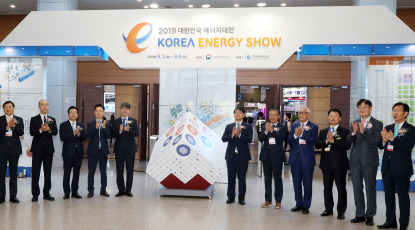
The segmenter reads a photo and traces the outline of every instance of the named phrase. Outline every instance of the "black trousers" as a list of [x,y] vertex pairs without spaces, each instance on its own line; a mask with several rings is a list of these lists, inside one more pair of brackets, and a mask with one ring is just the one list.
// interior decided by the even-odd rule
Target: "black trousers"
[[[73,154],[75,155],[71,157],[64,157],[63,160],[64,173],[63,176],[63,188],[65,195],[69,195],[69,194],[72,190],[72,194],[78,193],[80,169],[82,164],[82,157],[77,154]],[[72,182],[70,186],[70,179],[71,171],[73,170]]]
[[16,197],[17,193],[17,173],[18,163],[20,155],[16,155],[11,153],[9,148],[1,150],[3,152],[0,156],[0,198],[5,198],[6,192],[6,184],[5,180],[7,167],[7,161],[9,164],[9,173],[10,177],[9,184],[10,198],[15,197]]
[[274,196],[275,200],[277,203],[281,203],[281,202],[283,195],[282,172],[282,162],[278,163],[273,163],[269,161],[264,161],[263,164],[263,168],[265,184],[265,200],[269,202],[272,202],[272,177],[274,177]]
[[[134,167],[135,153],[129,153],[125,151],[125,152],[116,153],[115,155],[116,165],[116,170],[117,174],[116,178],[118,190],[121,192],[131,192],[132,185],[133,181],[133,173]],[[125,165],[127,177],[126,175],[126,183],[125,185],[124,178],[124,166]]]
[[51,180],[51,174],[53,159],[53,154],[48,154],[45,147],[44,147],[41,152],[33,152],[32,161],[32,183],[31,188],[33,197],[37,197],[40,195],[39,180],[41,169],[43,163],[44,179],[43,195],[46,196],[50,195],[51,185],[52,187]]
[[97,152],[97,155],[93,156],[88,156],[88,191],[93,193],[94,189],[94,177],[96,169],[98,163],[99,161],[99,165],[101,177],[101,186],[100,190],[102,191],[106,191],[107,183],[107,177],[106,168],[108,157],[108,155],[104,155],[101,150]]
[[337,189],[338,193],[337,212],[340,213],[345,213],[347,206],[347,201],[346,180],[347,170],[322,169],[323,174],[324,194],[324,202],[326,210],[333,210],[334,205],[333,194],[333,181],[335,182]]
[[238,198],[241,199],[245,199],[246,189],[246,175],[248,167],[248,161],[244,161],[240,159],[238,154],[234,154],[234,158],[230,161],[226,161],[227,166],[228,178],[228,185],[227,194],[228,198],[235,198],[236,195],[235,191],[236,187],[236,176],[238,176]]
[[386,222],[391,223],[396,223],[396,209],[395,193],[396,191],[399,199],[400,216],[399,221],[400,225],[408,226],[409,222],[410,212],[410,200],[408,191],[410,187],[410,175],[392,175],[389,169],[384,173],[382,173],[383,180],[385,192],[386,214]]

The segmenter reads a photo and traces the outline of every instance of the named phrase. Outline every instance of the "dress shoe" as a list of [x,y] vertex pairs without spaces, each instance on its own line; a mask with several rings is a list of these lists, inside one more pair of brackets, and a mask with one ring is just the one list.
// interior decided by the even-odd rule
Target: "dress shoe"
[[129,197],[133,197],[133,194],[130,192],[125,192],[124,194]]
[[279,203],[277,202],[275,206],[275,209],[281,209],[281,203]]
[[366,225],[369,226],[373,226],[374,225],[373,218],[374,217],[367,217],[366,220]]
[[5,198],[0,198],[0,204],[5,202]]
[[94,192],[92,191],[90,191],[87,195],[88,198],[92,198],[94,196]]
[[344,213],[339,213],[338,212],[337,219],[341,220],[339,219],[344,219],[345,217]]
[[331,210],[326,210],[320,214],[322,215],[320,216],[326,216],[333,215],[333,211]]
[[272,206],[272,202],[265,201],[262,205],[261,203],[261,207],[263,208],[267,208]]
[[364,221],[366,220],[365,217],[357,217],[357,216],[350,221],[352,223],[366,222]]
[[107,193],[108,192],[104,190],[100,192],[101,197],[102,196],[108,197],[111,196]]
[[38,202],[38,197],[34,197],[30,200],[33,202]]
[[78,193],[72,193],[72,197],[75,198],[80,199],[83,197]]
[[54,201],[55,200],[54,197],[51,196],[51,195],[47,195],[42,198],[45,200]]
[[290,212],[297,212],[302,210],[302,208],[298,206],[296,206],[290,210],[292,211]]
[[69,194],[65,194],[63,197],[63,199],[69,199]]
[[245,205],[245,200],[243,199],[239,199],[238,201],[240,205]]
[[302,211],[303,214],[309,214],[309,209],[308,208],[304,208]]
[[400,230],[407,230],[408,229],[406,225],[401,225],[400,228]]
[[124,195],[124,192],[119,191],[116,195],[115,193],[115,197],[119,197]]
[[380,229],[397,229],[397,224],[395,223],[390,223],[386,222],[382,225],[378,225],[377,228]]
[[226,204],[230,204],[235,202],[235,199],[233,198],[229,198],[226,200]]
[[11,197],[9,201],[13,203],[20,203],[20,200],[16,197],[12,197],[12,199]]

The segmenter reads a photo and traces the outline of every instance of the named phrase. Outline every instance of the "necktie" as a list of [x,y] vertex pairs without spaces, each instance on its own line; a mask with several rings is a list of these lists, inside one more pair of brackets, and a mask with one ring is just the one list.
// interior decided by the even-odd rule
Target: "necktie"
[[331,127],[331,131],[333,135],[334,133],[334,127]]
[[301,129],[304,129],[304,123],[301,123]]
[[366,125],[366,120],[363,120],[363,125],[365,129],[366,127],[365,128]]
[[399,128],[399,126],[395,124],[394,136],[395,138],[398,134]]
[[71,122],[73,131],[74,132],[76,128],[75,127],[75,122]]
[[126,127],[126,119],[124,118],[122,119],[123,125],[123,127]]
[[44,124],[47,124],[47,120],[45,115],[43,115],[43,118]]
[[101,140],[100,138],[101,128],[102,120],[98,122],[99,124],[99,143],[98,146],[100,150],[102,146],[101,144]]
[[241,123],[240,125],[240,123],[236,123],[237,125],[237,130],[241,129],[240,128]]
[[7,122],[8,124],[10,120],[10,116],[6,116]]

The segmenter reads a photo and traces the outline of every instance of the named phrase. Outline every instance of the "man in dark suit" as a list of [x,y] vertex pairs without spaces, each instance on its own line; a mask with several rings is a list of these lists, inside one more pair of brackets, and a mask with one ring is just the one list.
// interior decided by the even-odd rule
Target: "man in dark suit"
[[405,121],[409,113],[410,109],[408,105],[401,102],[398,102],[393,106],[392,113],[395,123],[387,126],[382,130],[381,134],[382,138],[378,142],[378,147],[385,150],[384,151],[381,169],[385,192],[386,214],[386,222],[382,225],[377,225],[378,229],[382,229],[397,228],[396,214],[395,211],[396,207],[395,196],[395,192],[397,191],[399,199],[400,218],[399,219],[401,230],[406,230],[408,227],[410,215],[410,200],[408,191],[410,186],[410,178],[413,173],[413,168],[411,156],[411,152],[415,143],[415,127]]
[[236,194],[235,192],[236,182],[236,176],[238,176],[239,190],[238,198],[240,203],[238,204],[245,205],[246,181],[246,176],[248,165],[249,160],[251,160],[249,145],[252,141],[253,134],[252,127],[248,124],[243,121],[245,113],[245,109],[241,107],[234,108],[234,117],[236,122],[227,125],[224,132],[222,139],[223,142],[228,142],[225,158],[226,159],[228,178],[228,185],[227,194],[228,198],[226,202],[228,204],[234,203]]
[[[62,152],[64,172],[63,179],[63,183],[64,195],[63,199],[68,199],[71,191],[72,191],[72,197],[79,199],[83,197],[78,193],[78,189],[80,169],[82,164],[82,158],[84,154],[83,143],[82,143],[86,138],[86,133],[85,128],[83,123],[76,121],[78,117],[78,109],[72,105],[68,110],[68,114],[69,120],[61,123],[59,132],[61,141],[63,141],[63,145]],[[72,186],[70,186],[70,175],[73,168]]]
[[20,202],[17,196],[17,171],[19,158],[22,153],[22,148],[20,140],[20,136],[23,136],[24,132],[24,124],[23,119],[19,117],[14,115],[14,110],[15,104],[11,101],[6,101],[3,105],[4,115],[0,117],[0,203],[3,203],[5,201],[6,189],[5,179],[6,175],[7,163],[9,163],[9,169],[10,181],[9,179],[10,202],[14,203],[18,203]]
[[[357,102],[358,113],[362,117],[351,123],[350,132],[348,138],[352,145],[350,156],[350,167],[352,178],[356,211],[356,217],[351,220],[352,223],[366,222],[366,226],[370,226],[374,225],[373,218],[376,213],[376,177],[379,164],[379,159],[377,143],[381,136],[381,131],[384,124],[371,116],[372,104],[370,100],[362,99]],[[366,214],[365,211],[365,202],[363,190],[364,185],[366,189],[367,205]]]
[[52,201],[55,199],[50,195],[51,185],[51,174],[53,158],[53,154],[55,150],[54,147],[52,136],[57,135],[58,131],[55,118],[48,115],[49,105],[46,100],[39,100],[39,106],[40,114],[35,116],[31,118],[30,125],[30,134],[33,138],[31,146],[32,158],[32,202],[37,202],[40,194],[39,181],[40,173],[42,164],[43,162],[44,179],[43,198],[46,200]]
[[[133,175],[135,155],[137,151],[137,146],[135,138],[139,136],[138,129],[137,120],[133,118],[129,117],[131,106],[128,102],[123,102],[120,107],[121,116],[113,121],[112,130],[112,136],[116,138],[114,146],[114,150],[116,162],[117,178],[117,185],[119,192],[114,196],[118,197],[124,195],[131,197],[134,195],[131,192],[132,185],[133,181]],[[124,183],[124,165],[125,163],[127,175],[126,182]]]
[[275,209],[281,209],[281,202],[283,195],[282,172],[283,163],[285,162],[285,155],[283,145],[285,138],[287,135],[287,127],[277,121],[280,119],[280,112],[277,108],[273,108],[269,110],[269,118],[270,122],[268,122],[262,127],[262,131],[259,137],[259,141],[264,142],[261,149],[260,158],[263,164],[263,169],[265,180],[265,201],[260,207],[266,208],[272,206],[272,177],[274,177],[274,197],[276,202]]
[[[309,209],[311,205],[312,193],[312,183],[314,168],[316,163],[315,156],[314,147],[318,134],[318,126],[308,120],[310,112],[309,108],[301,107],[298,114],[298,118],[299,122],[292,124],[288,138],[288,142],[292,145],[290,152],[289,163],[291,166],[291,170],[295,194],[296,206],[290,210],[296,212],[301,210],[303,214],[309,214]],[[304,197],[303,194],[303,186],[304,188]]]
[[87,148],[88,162],[88,193],[87,197],[90,198],[94,196],[94,176],[97,165],[99,161],[100,172],[101,176],[101,181],[100,196],[110,197],[106,190],[107,182],[106,166],[107,164],[109,152],[109,148],[107,139],[109,139],[111,135],[111,128],[110,123],[103,119],[104,117],[104,105],[98,104],[94,106],[94,111],[96,119],[87,123],[87,136],[90,140],[89,144]]
[[334,180],[337,187],[338,195],[337,210],[338,214],[337,219],[344,219],[344,214],[346,210],[347,206],[346,175],[349,168],[349,163],[347,153],[351,146],[347,139],[349,132],[349,130],[339,126],[341,119],[341,111],[337,109],[332,109],[328,111],[328,119],[330,126],[327,128],[320,131],[317,141],[315,145],[316,149],[323,149],[320,161],[320,170],[322,168],[324,189],[324,198],[325,210],[320,216],[326,216],[333,215],[333,210],[334,204],[332,191],[333,189],[333,182]]

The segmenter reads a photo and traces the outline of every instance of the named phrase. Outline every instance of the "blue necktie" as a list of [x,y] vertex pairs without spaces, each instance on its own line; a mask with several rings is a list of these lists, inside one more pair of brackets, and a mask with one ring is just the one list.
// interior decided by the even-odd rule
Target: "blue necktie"
[[100,138],[101,128],[102,120],[98,122],[99,124],[99,145],[98,146],[100,150],[102,146],[101,147],[101,142]]
[[331,127],[331,131],[333,135],[334,133],[334,127]]
[[395,124],[394,136],[395,138],[398,134],[399,128],[399,126]]
[[122,120],[123,123],[123,127],[127,126],[126,125],[126,119],[124,117]]

